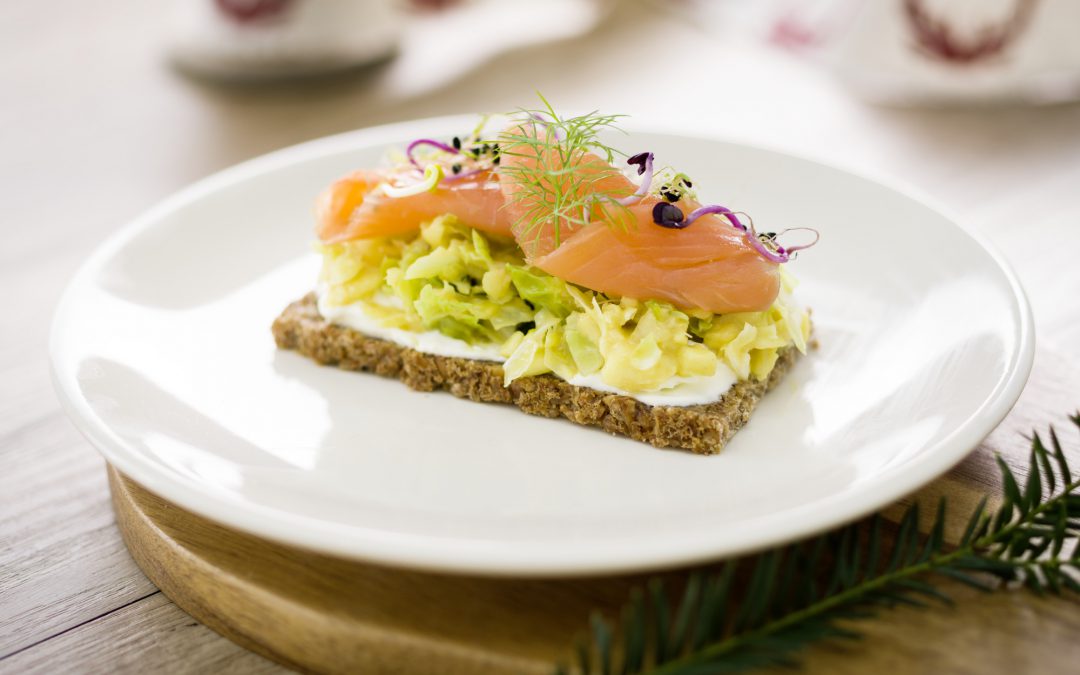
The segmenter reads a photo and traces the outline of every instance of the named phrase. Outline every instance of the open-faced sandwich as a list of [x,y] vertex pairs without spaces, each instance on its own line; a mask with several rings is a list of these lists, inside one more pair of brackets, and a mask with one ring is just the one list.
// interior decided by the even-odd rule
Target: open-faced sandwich
[[692,179],[671,169],[657,169],[651,151],[626,156],[601,142],[601,133],[618,120],[610,115],[559,116],[549,108],[502,117],[499,126],[486,118],[469,134],[445,140],[415,139],[389,168],[358,171],[335,182],[317,200],[317,232],[323,267],[316,291],[290,305],[273,324],[278,346],[297,350],[321,363],[397,378],[419,391],[443,390],[477,401],[510,403],[531,414],[567,419],[660,446],[715,454],[746,421],[760,398],[784,376],[811,339],[810,315],[792,299],[793,282],[781,266],[806,245],[783,247],[777,234],[756,232],[749,217],[719,205],[701,205]]

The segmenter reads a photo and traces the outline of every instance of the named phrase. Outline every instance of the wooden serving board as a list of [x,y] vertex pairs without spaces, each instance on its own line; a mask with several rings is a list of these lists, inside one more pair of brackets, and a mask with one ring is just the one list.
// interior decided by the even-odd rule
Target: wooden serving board
[[[273,543],[218,525],[161,499],[110,468],[109,477],[119,528],[136,562],[160,589],[193,617],[235,642],[293,669],[321,673],[551,673],[554,660],[567,659],[574,640],[584,634],[592,609],[615,618],[632,588],[645,584],[645,576],[539,580],[481,578],[414,572],[343,560]],[[1075,672],[1080,666],[1080,604],[1074,599],[1038,598],[1022,590],[984,595],[965,587],[942,584],[957,599],[957,607],[928,610],[896,609],[860,625],[868,637],[858,644],[816,646],[806,653],[807,671],[823,673],[908,672]],[[1051,422],[1059,424],[1076,466],[1080,466],[1076,431],[1046,411],[1067,411],[1077,403],[1068,385],[1080,380],[1053,363],[1047,368],[1037,362],[1037,372],[1013,414],[968,459],[915,496],[930,503],[947,494],[952,508],[951,535],[955,538],[970,507],[986,491],[998,491],[993,452],[1000,452],[1015,468],[1025,468],[1028,444],[1022,434]],[[676,583],[687,571],[675,569],[664,574]],[[898,503],[884,512],[894,520],[904,506]]]

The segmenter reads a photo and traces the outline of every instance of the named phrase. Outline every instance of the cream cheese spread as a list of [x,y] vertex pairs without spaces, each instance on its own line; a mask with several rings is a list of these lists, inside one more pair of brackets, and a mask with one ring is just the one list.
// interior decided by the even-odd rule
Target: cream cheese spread
[[[326,300],[324,288],[318,290],[318,308],[321,315],[332,323],[354,329],[364,334],[432,355],[496,362],[505,361],[497,345],[474,345],[433,330],[417,332],[387,327],[366,312],[360,302],[338,306],[330,305]],[[606,384],[598,373],[574,376],[568,382],[573,385],[632,397],[648,405],[685,407],[715,402],[737,382],[735,372],[722,363],[718,363],[716,374],[710,376],[672,377],[656,391],[632,393]]]

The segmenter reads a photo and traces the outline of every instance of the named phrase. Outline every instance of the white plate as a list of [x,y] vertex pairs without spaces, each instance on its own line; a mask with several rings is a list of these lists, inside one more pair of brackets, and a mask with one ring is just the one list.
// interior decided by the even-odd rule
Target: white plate
[[57,389],[75,423],[118,469],[161,496],[202,515],[257,535],[342,556],[420,568],[489,574],[556,575],[610,572],[687,563],[756,549],[813,533],[880,508],[941,474],[977,445],[1013,405],[1028,375],[1034,349],[1029,308],[1014,276],[979,240],[924,204],[872,181],[806,160],[743,145],[638,131],[622,141],[627,150],[648,150],[694,177],[704,196],[751,213],[761,229],[810,224],[821,230],[822,242],[791,265],[814,315],[821,348],[800,363],[720,456],[706,457],[651,447],[563,421],[532,417],[507,406],[475,404],[444,393],[417,393],[395,381],[318,366],[298,355],[276,350],[268,326],[285,305],[310,290],[318,264],[310,250],[313,196],[328,182],[351,169],[375,164],[385,148],[421,135],[450,135],[471,126],[471,118],[443,118],[358,131],[280,151],[211,176],[163,202],[103,245],[72,281],[56,314],[51,347]]

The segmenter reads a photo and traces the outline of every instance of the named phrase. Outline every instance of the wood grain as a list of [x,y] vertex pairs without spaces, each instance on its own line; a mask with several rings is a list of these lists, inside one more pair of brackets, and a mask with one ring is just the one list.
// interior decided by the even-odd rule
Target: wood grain
[[108,673],[167,673],[181,675],[193,675],[203,673],[229,673],[276,674],[288,671],[224,639],[198,623],[159,592],[142,600],[119,608],[100,619],[63,633],[33,649],[21,651],[0,662],[0,672],[28,675],[50,675],[61,672]]
[[[166,502],[110,469],[109,478],[120,529],[134,558],[159,588],[192,616],[237,643],[292,668],[321,673],[383,672],[408,673],[550,674],[554,662],[567,659],[572,642],[585,629],[592,610],[617,618],[632,588],[644,588],[648,575],[552,580],[493,579],[414,572],[342,560],[272,543],[216,524]],[[864,626],[868,638],[857,646],[832,644],[814,647],[808,654],[806,673],[861,673],[884,667],[895,673],[919,673],[932,664],[938,672],[1021,672],[1036,663],[1048,672],[1067,671],[1080,655],[1080,647],[1071,637],[1080,627],[1080,599],[1034,598],[1021,591],[985,594],[949,582],[942,585],[960,603],[958,608],[927,612],[893,611]],[[988,447],[919,494],[919,499],[937,494],[983,493],[997,469],[977,459],[990,451]],[[1019,436],[999,449],[1007,457],[1019,456],[1026,444]],[[669,583],[679,584],[686,572],[677,569],[664,574]],[[953,510],[953,524],[962,526],[968,509]],[[1080,443],[1071,443],[1069,453],[1080,462]]]
[[0,503],[4,504],[0,513],[0,656],[13,652],[154,591],[154,587],[131,561],[114,526],[114,518],[108,502],[101,458],[91,450],[50,399],[48,406],[24,399],[22,403],[34,418],[19,427],[2,418],[13,427],[0,436]]
[[[649,5],[626,1],[600,30],[581,39],[509,52],[460,74],[432,74],[441,64],[428,62],[424,89],[410,88],[406,61],[324,80],[238,88],[201,84],[175,75],[161,55],[169,28],[160,3],[6,0],[0,4],[0,215],[0,284],[5,304],[0,316],[0,671],[203,672],[226,668],[245,672],[273,667],[206,629],[176,622],[183,614],[161,597],[125,553],[108,502],[103,462],[63,417],[50,387],[47,358],[48,322],[63,285],[98,241],[172,191],[225,166],[292,143],[358,127],[410,118],[521,105],[539,89],[560,106],[659,115],[678,127],[758,142],[903,179],[932,195],[998,246],[1015,268],[1032,300],[1041,352],[1024,400],[977,454],[919,494],[926,499],[942,492],[969,497],[993,482],[988,449],[1004,449],[1012,461],[1022,463],[1022,445],[1013,445],[1016,434],[1045,425],[1080,405],[1080,382],[1075,377],[1080,339],[1080,227],[1080,106],[944,110],[871,108],[851,99],[820,71],[730,33],[707,33]],[[948,671],[969,652],[1011,652],[1016,671],[1031,671],[1050,653],[1072,649],[1069,641],[1040,642],[1068,621],[1046,618],[1027,595],[1019,594],[972,602],[1011,602],[993,620],[1015,630],[1011,639],[969,616],[975,606],[966,601],[948,617],[949,631],[929,617],[913,614],[910,621],[937,625],[935,633],[901,633],[894,657],[930,667],[942,655],[933,645],[948,645],[957,654]],[[641,59],[640,48],[659,35],[680,46],[678,68],[666,59]],[[644,83],[695,93],[693,105],[672,106]],[[851,655],[848,667],[857,670],[865,654]],[[954,631],[973,637],[954,642]]]
[[[563,659],[593,610],[617,617],[632,588],[643,588],[649,575],[553,580],[492,579],[413,572],[342,560],[276,544],[223,527],[166,502],[110,470],[110,484],[120,529],[135,559],[159,588],[190,614],[233,641],[292,668],[322,673],[377,672],[427,673],[435,663],[441,673],[548,673],[554,661]],[[816,646],[808,655],[807,672],[858,673],[882,667],[898,673],[918,673],[931,664],[942,671],[976,673],[1023,670],[1036,663],[1050,672],[1069,668],[1080,652],[1069,636],[1080,627],[1078,599],[1035,598],[1018,591],[987,596],[955,584],[943,585],[959,601],[959,608],[929,612],[895,611],[864,627],[869,638],[858,646]],[[1000,454],[1023,475],[1029,445],[1018,426],[1048,403],[1067,405],[1071,385],[1080,379],[1059,356],[1042,352],[1037,375],[1015,408],[1009,424],[1002,425],[973,455],[913,497],[930,502],[945,494],[953,507],[946,538],[956,541],[977,498],[999,488],[993,454]],[[1080,465],[1080,432],[1069,424],[1061,426],[1070,460]],[[686,573],[676,569],[665,576],[677,585]],[[898,504],[884,512],[895,521],[903,508]],[[1047,359],[1055,366],[1043,372]],[[987,640],[993,648],[979,648]]]

